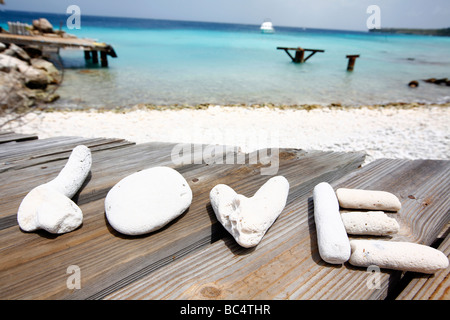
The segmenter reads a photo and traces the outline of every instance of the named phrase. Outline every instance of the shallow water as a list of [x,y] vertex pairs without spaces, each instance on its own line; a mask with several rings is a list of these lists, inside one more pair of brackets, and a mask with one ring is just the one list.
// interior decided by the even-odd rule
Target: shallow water
[[[354,32],[276,27],[275,34],[260,34],[259,26],[120,18],[91,17],[82,16],[81,30],[65,30],[80,37],[94,38],[112,45],[119,56],[115,59],[109,57],[109,68],[101,68],[85,61],[82,52],[77,50],[62,50],[61,55],[64,67],[64,82],[57,92],[61,97],[57,104],[71,106],[75,105],[105,107],[128,106],[140,103],[159,104],[249,104],[264,103],[287,104],[320,104],[339,103],[353,105],[395,102],[417,102],[440,103],[450,101],[450,87],[429,84],[421,81],[418,88],[411,89],[406,85],[412,80],[449,77],[450,65],[450,38],[421,36],[372,34],[367,32]],[[2,12],[1,26],[5,27],[5,21],[19,21],[31,23],[32,19],[43,16],[48,18],[56,28],[68,16],[37,13]],[[304,64],[295,64],[278,46],[324,49],[325,53],[317,53]],[[346,72],[347,54],[360,54],[353,72]]]

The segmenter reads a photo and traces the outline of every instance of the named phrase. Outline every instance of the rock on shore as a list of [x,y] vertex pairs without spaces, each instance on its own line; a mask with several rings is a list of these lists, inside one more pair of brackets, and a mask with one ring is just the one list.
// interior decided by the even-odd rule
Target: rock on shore
[[40,57],[31,58],[24,49],[14,44],[0,44],[0,107],[2,110],[14,108],[16,110],[33,106],[39,102],[47,103],[56,100],[59,96],[53,92],[52,86],[60,83],[61,79],[60,71],[50,62]]

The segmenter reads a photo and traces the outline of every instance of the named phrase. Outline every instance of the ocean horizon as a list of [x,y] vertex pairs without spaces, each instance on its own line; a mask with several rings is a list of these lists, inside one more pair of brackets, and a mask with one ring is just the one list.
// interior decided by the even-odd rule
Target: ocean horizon
[[[175,105],[217,104],[222,105],[245,104],[327,104],[336,103],[353,106],[399,102],[440,103],[450,102],[450,87],[426,83],[420,80],[431,78],[448,78],[450,68],[450,37],[443,37],[374,33],[359,31],[316,29],[278,26],[274,20],[275,34],[261,34],[259,25],[95,16],[81,15],[81,29],[69,30],[65,24],[69,15],[61,14],[9,11],[0,11],[0,26],[7,29],[7,21],[18,21],[31,24],[32,20],[45,16],[57,30],[62,22],[62,30],[81,38],[90,38],[113,45],[118,58],[108,57],[109,67],[104,69],[85,60],[82,50],[61,50],[60,54],[64,73],[64,80],[57,92],[61,97],[54,106],[107,108],[114,107],[128,107],[138,104]],[[279,47],[299,47],[326,50],[317,53],[304,64],[295,64]],[[348,54],[359,54],[353,73],[346,71]],[[407,84],[413,80],[419,81],[419,88],[410,88]]]

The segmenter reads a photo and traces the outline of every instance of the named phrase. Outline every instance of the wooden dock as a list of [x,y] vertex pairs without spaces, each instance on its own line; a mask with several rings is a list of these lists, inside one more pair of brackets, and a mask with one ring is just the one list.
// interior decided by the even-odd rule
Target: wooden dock
[[105,43],[97,42],[95,40],[79,38],[66,38],[60,37],[55,34],[54,36],[32,35],[21,35],[4,33],[0,33],[0,42],[5,43],[13,43],[17,45],[41,47],[42,48],[46,47],[59,49],[74,48],[82,50],[85,52],[85,58],[89,60],[92,54],[93,63],[98,63],[98,59],[94,60],[98,56],[98,52],[100,52],[101,60],[101,65],[104,67],[108,66],[107,55],[116,58],[117,54],[111,45]]
[[[329,265],[321,260],[318,253],[313,213],[312,190],[317,183],[327,181],[335,187],[343,187],[387,190],[399,196],[403,207],[395,216],[401,227],[400,233],[389,240],[402,240],[437,246],[450,256],[450,239],[448,233],[450,210],[450,161],[415,160],[378,160],[361,168],[364,154],[281,149],[278,174],[286,177],[291,185],[286,207],[256,248],[246,249],[239,246],[216,219],[209,201],[209,192],[218,183],[228,184],[240,193],[250,196],[270,177],[259,174],[263,164],[188,164],[175,166],[171,160],[172,143],[154,143],[136,144],[120,139],[65,137],[39,139],[35,136],[7,133],[0,148],[0,299],[372,299],[449,299],[449,268],[432,276],[405,273],[391,270],[381,270],[379,288],[371,289],[366,285],[371,274],[363,268],[356,268],[347,263],[342,266]],[[134,237],[121,235],[109,226],[104,211],[104,199],[110,188],[127,175],[157,165],[173,167],[185,177],[193,191],[193,201],[187,212],[162,229],[147,235]],[[65,164],[72,149],[81,143],[91,148],[93,159],[91,172],[81,190],[74,198],[84,213],[83,226],[72,232],[57,236],[43,231],[27,233],[21,231],[16,220],[17,209],[24,196],[34,187],[55,177]],[[67,267],[77,265],[81,272],[81,289],[67,289]]]
[[[277,50],[284,50],[288,56],[292,59],[292,62],[297,63],[303,63],[305,62],[315,54],[318,52],[325,52],[325,50],[319,49],[307,49],[299,47],[294,48],[286,47],[277,47]],[[305,52],[312,52],[305,58],[304,56]],[[293,56],[291,55],[290,50],[294,51],[295,55]]]

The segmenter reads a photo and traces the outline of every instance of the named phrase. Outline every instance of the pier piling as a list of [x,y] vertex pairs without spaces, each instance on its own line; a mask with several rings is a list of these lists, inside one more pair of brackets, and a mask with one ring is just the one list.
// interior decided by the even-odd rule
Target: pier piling
[[304,53],[305,51],[301,48],[300,47],[296,50],[295,55],[294,62],[297,63],[303,63],[304,61]]
[[101,61],[101,65],[102,67],[106,67],[108,66],[107,55],[105,51],[101,51],[100,53]]
[[347,71],[353,71],[355,62],[357,57],[358,58],[361,56],[359,55],[347,55],[346,58],[350,59],[348,60]]
[[97,64],[98,64],[98,52],[96,50],[92,50],[91,52],[92,58],[92,63]]

